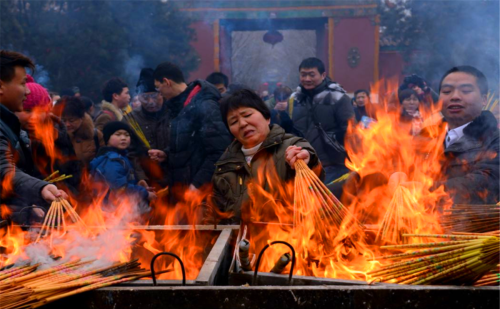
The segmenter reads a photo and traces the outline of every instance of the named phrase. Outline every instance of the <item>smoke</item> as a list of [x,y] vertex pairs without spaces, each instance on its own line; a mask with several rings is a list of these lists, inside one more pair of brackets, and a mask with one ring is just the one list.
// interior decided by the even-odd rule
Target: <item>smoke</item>
[[35,71],[33,77],[36,83],[40,84],[46,88],[46,89],[50,89],[51,85],[50,77],[49,76],[49,72],[45,69],[43,65],[37,64],[35,66]]
[[[140,72],[142,68],[145,68],[145,62],[143,56],[139,55],[134,55],[124,62],[124,68],[123,68],[125,76],[124,77],[128,82],[130,90],[134,89],[135,90],[130,92],[132,93],[136,93],[138,89],[135,89],[135,85],[139,77]],[[130,86],[134,85],[134,87],[133,88]]]

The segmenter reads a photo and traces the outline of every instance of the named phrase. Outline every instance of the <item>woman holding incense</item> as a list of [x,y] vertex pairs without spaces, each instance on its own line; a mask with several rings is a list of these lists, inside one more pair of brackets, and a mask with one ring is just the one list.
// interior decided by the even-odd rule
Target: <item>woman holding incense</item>
[[[295,175],[294,165],[297,160],[304,160],[317,174],[324,178],[324,173],[315,151],[306,139],[287,134],[278,124],[270,125],[270,110],[259,96],[250,90],[243,89],[238,91],[222,100],[220,108],[222,117],[224,122],[235,139],[229,146],[217,163],[213,179],[213,202],[222,212],[231,212],[231,217],[227,223],[236,223],[240,221],[250,221],[250,213],[252,213],[252,220],[259,220],[259,214],[266,212],[267,219],[271,208],[266,208],[265,204],[274,200],[283,199],[290,200],[283,196],[285,184],[293,180]],[[259,200],[261,195],[265,196],[263,200]],[[252,200],[257,202],[253,208]]]
[[65,125],[68,132],[77,158],[87,166],[93,158],[94,159],[100,147],[104,146],[104,142],[102,133],[94,127],[94,124],[90,115],[85,112],[85,104],[77,97],[65,97],[58,102],[54,108],[56,110],[62,110],[61,117],[62,121]]
[[401,112],[400,117],[400,125],[407,130],[414,136],[418,135],[422,129],[423,119],[420,111],[420,107],[423,103],[417,93],[417,92],[412,89],[406,89],[398,92],[398,96],[400,103],[400,108]]

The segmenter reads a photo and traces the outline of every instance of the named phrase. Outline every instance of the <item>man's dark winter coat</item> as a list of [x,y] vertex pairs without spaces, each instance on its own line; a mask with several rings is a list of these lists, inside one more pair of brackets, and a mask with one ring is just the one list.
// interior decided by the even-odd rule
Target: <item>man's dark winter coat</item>
[[312,91],[305,90],[301,85],[298,91],[294,94],[293,121],[295,128],[302,132],[304,137],[308,140],[316,151],[324,167],[333,166],[344,166],[345,155],[339,154],[333,156],[327,153],[315,127],[312,114],[316,115],[316,119],[321,125],[328,135],[335,138],[343,147],[344,143],[344,137],[347,130],[349,120],[353,119],[354,113],[350,98],[346,94],[345,90],[338,84],[327,79]]
[[500,163],[499,152],[500,144],[498,122],[490,111],[483,111],[479,117],[478,117],[463,130],[464,136],[448,147],[445,151],[445,160],[442,166],[442,172],[443,178],[434,185],[438,186],[444,184],[445,190],[452,198],[455,204],[496,204],[499,200],[499,183]]
[[[214,172],[215,164],[232,140],[231,136],[223,122],[219,107],[220,94],[214,86],[205,81],[198,80],[189,84],[186,90],[179,95],[165,102],[169,111],[171,124],[169,147],[166,151],[168,160],[168,176],[171,184],[183,184],[188,185],[192,184],[197,187],[210,182]],[[184,103],[197,84],[201,87],[201,91],[194,96],[189,104],[184,108]]]
[[41,190],[49,183],[31,176],[35,171],[31,155],[29,150],[29,146],[21,136],[21,126],[17,117],[0,103],[0,204],[6,204],[12,213],[9,215],[12,221],[21,224],[27,223],[30,212],[22,209],[31,206],[35,204],[39,206],[47,206],[46,202],[41,198]]
[[[151,113],[146,111],[142,108],[132,111],[130,115],[124,117],[122,121],[128,123],[128,120],[131,116],[141,128],[152,149],[166,150],[169,146],[170,136],[170,125],[168,109],[166,108],[166,104],[163,104],[162,108],[159,112]],[[165,174],[163,170],[164,166],[163,165],[151,160],[148,155],[146,147],[139,147],[136,145],[132,145],[129,157],[132,161],[137,174],[138,180],[147,180],[148,182],[158,182],[163,185],[162,179]]]

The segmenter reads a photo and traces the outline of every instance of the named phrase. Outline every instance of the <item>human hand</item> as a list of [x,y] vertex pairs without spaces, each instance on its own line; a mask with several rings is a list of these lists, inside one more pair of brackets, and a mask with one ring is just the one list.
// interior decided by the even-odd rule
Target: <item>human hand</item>
[[68,195],[63,191],[58,189],[55,185],[51,184],[44,186],[41,192],[41,195],[43,199],[49,202],[51,202],[57,199],[58,198],[67,199]]
[[157,199],[157,196],[155,192],[153,191],[148,191],[148,200],[151,201]]
[[155,149],[152,149],[148,151],[148,154],[151,159],[158,162],[163,162],[166,160],[167,156],[167,154],[163,151]]
[[301,148],[303,147],[293,146],[293,145],[288,147],[285,153],[285,159],[288,164],[294,169],[294,165],[297,160],[300,159],[304,160],[305,163],[308,164],[310,160],[310,155],[309,151]]

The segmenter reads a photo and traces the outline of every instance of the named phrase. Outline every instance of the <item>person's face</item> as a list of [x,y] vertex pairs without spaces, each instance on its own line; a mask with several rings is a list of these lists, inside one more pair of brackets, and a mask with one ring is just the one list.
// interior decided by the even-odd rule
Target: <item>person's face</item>
[[137,109],[141,107],[141,101],[139,100],[139,96],[137,95],[133,97],[131,104],[133,109]]
[[215,84],[215,86],[221,95],[227,92],[227,89],[224,84]]
[[150,92],[146,93],[143,93],[138,95],[138,100],[140,101],[140,105],[148,112],[155,112],[159,111],[162,107],[163,103],[163,99],[160,93],[158,92]]
[[448,124],[451,129],[461,126],[477,118],[480,114],[487,101],[486,95],[481,94],[480,90],[477,84],[477,80],[475,76],[462,72],[457,72],[449,74],[442,82],[440,93],[440,99],[443,103],[442,109],[442,113]]
[[36,107],[34,109],[24,110],[21,112],[17,112],[15,113],[19,120],[21,125],[22,129],[29,132],[33,134],[35,131],[35,127],[39,126],[46,122],[50,120],[50,111],[48,108]]
[[19,112],[23,111],[23,103],[26,99],[26,96],[31,92],[26,86],[26,71],[24,67],[16,66],[14,72],[14,76],[12,80],[8,82],[0,81],[0,103],[8,109],[13,112]]
[[119,108],[122,109],[126,107],[130,101],[130,96],[128,87],[125,87],[121,90],[123,91],[119,94],[113,94],[113,98],[115,102],[117,102]]
[[402,107],[407,113],[412,115],[418,110],[419,104],[419,99],[413,94],[409,97],[405,98],[402,102]]
[[110,137],[108,141],[108,146],[116,148],[120,150],[124,150],[128,148],[130,144],[131,140],[130,134],[125,130],[119,130],[110,136]]
[[23,128],[23,130],[31,131],[30,126],[31,128],[32,120],[32,111],[30,110],[25,110],[21,112],[15,112],[15,113],[19,120],[22,128]]
[[265,119],[263,115],[256,109],[248,107],[241,107],[237,109],[229,111],[227,116],[227,120],[230,131],[232,134],[246,149],[254,147],[264,141],[270,132],[269,123],[270,125],[270,119]]
[[365,104],[369,101],[367,100],[369,99],[366,93],[362,92],[360,93],[358,93],[355,98],[356,105],[361,107],[366,105]]
[[78,130],[81,126],[83,122],[83,118],[79,118],[75,116],[69,115],[63,115],[62,119],[61,120],[65,125],[67,130],[69,133],[73,133]]
[[155,80],[155,86],[156,88],[166,100],[168,100],[176,96],[174,92],[173,86],[173,82],[167,78],[163,78],[163,81]]
[[311,90],[315,88],[322,83],[326,76],[326,71],[322,74],[320,74],[317,68],[301,68],[299,74],[300,72],[300,82],[303,87],[307,90]]

